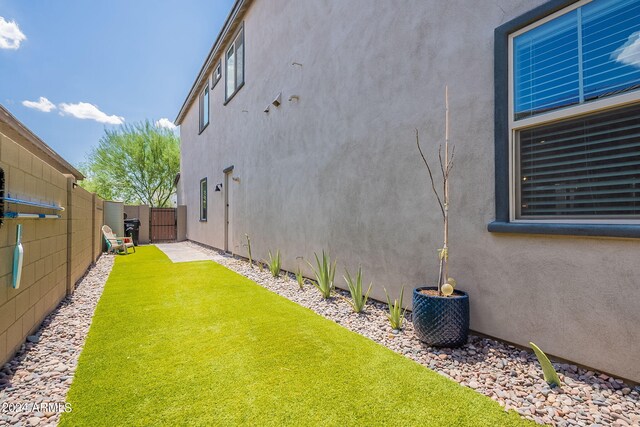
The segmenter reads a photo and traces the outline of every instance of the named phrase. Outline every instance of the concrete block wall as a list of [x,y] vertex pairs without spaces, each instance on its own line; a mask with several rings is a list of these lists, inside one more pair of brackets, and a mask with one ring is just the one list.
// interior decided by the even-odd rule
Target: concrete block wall
[[97,225],[94,228],[94,197],[95,195],[78,186],[74,186],[75,181],[71,177],[68,181],[68,207],[69,213],[68,228],[68,238],[69,272],[67,285],[71,293],[77,282],[84,274],[91,264],[95,261],[93,252],[95,229],[101,227]]
[[[75,286],[76,282],[101,253],[96,235],[96,227],[102,223],[102,212],[98,209],[103,201],[79,187],[73,188],[74,178],[63,174],[4,134],[0,132],[0,165],[5,175],[5,194],[22,199],[54,204],[65,207],[61,219],[5,219],[0,228],[0,364],[9,360],[24,341],[27,336],[35,331],[43,320]],[[16,241],[17,224],[22,224],[22,239],[24,250],[24,259],[21,284],[18,289],[12,289],[12,276],[13,252]],[[32,213],[53,213],[53,211],[5,203],[5,210]]]
[[[36,219],[5,220],[0,229],[0,361],[5,361],[18,349],[27,335],[34,331],[48,313],[53,310],[66,294],[67,266],[67,220],[68,211],[63,211],[61,219],[40,220]],[[67,178],[49,165],[4,135],[0,133],[0,167],[5,171],[5,193],[14,197],[66,206],[67,198]],[[25,252],[21,284],[18,289],[13,289],[11,285],[13,256],[18,223],[23,225],[22,239]],[[28,210],[16,205],[8,205],[13,211]],[[29,208],[29,212],[44,213],[45,211]]]

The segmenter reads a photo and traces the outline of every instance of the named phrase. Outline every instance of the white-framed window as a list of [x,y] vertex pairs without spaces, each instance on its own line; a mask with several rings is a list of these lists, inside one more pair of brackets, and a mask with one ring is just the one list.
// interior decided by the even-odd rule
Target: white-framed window
[[208,79],[205,86],[199,97],[199,132],[203,131],[209,123],[209,109],[210,105],[209,100],[209,84]]
[[510,221],[639,223],[640,217],[640,0],[583,0],[509,35],[509,117],[511,194]]
[[235,94],[244,84],[244,27],[242,27],[225,53],[226,68],[225,75],[225,97],[226,101],[230,100]]
[[222,75],[222,67],[221,60],[219,60],[213,74],[213,81],[212,88],[214,88],[220,80]]
[[200,221],[207,221],[207,178],[200,179]]

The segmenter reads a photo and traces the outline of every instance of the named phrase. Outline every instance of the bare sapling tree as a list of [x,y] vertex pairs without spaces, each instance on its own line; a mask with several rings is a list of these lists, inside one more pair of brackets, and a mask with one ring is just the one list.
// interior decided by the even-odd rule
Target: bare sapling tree
[[442,155],[442,145],[439,146],[438,153],[440,168],[442,176],[442,191],[438,191],[432,170],[421,148],[418,131],[416,128],[416,140],[417,146],[423,161],[427,168],[432,190],[436,197],[442,214],[444,229],[444,239],[443,247],[438,250],[439,260],[439,272],[437,288],[438,288],[438,295],[442,297],[442,286],[449,282],[448,269],[449,245],[449,175],[452,169],[455,147],[452,147],[450,155],[449,148],[449,116],[448,85],[445,89],[445,132],[444,159]]

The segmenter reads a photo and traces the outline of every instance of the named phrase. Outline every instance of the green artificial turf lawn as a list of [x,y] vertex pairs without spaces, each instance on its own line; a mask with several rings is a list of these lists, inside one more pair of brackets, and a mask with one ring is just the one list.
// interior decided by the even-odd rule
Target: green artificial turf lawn
[[72,412],[63,415],[60,425],[107,426],[130,425],[254,425],[368,425],[501,426],[528,425],[515,412],[506,413],[497,403],[316,314],[211,261],[173,264],[157,247],[139,247],[136,254],[118,257],[98,306],[67,400],[72,406]]

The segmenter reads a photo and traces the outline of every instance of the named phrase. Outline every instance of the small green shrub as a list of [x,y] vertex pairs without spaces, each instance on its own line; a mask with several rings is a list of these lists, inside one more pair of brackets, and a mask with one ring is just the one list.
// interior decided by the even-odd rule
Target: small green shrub
[[304,285],[304,277],[303,275],[300,267],[299,266],[295,274],[298,285],[301,291],[303,289]]
[[317,281],[313,283],[320,292],[324,299],[328,299],[330,296],[334,288],[334,283],[336,263],[331,264],[330,256],[323,250],[322,253],[322,260],[321,262],[316,253],[314,253],[316,261],[316,268],[311,263],[307,262],[312,269],[314,273],[316,280]]
[[538,346],[531,342],[530,341],[530,345],[536,355],[541,366],[543,371],[543,375],[546,382],[552,386],[561,386],[561,382],[554,367],[546,355]]
[[363,294],[362,279],[362,269],[363,268],[359,267],[354,281],[347,270],[345,270],[346,275],[343,276],[348,286],[349,291],[351,295],[351,299],[346,299],[351,305],[355,313],[360,313],[365,306],[369,296],[372,287],[372,283],[370,283],[366,293]]
[[280,275],[281,267],[281,259],[279,250],[277,250],[275,256],[273,256],[271,251],[268,252],[269,258],[267,264],[269,268],[273,277],[277,277]]
[[401,290],[400,297],[399,299],[395,299],[392,303],[388,293],[386,289],[385,290],[388,306],[389,314],[388,312],[387,316],[390,322],[391,326],[394,330],[400,330],[402,327],[406,310],[407,309],[402,309],[403,294],[404,290],[404,285]]

